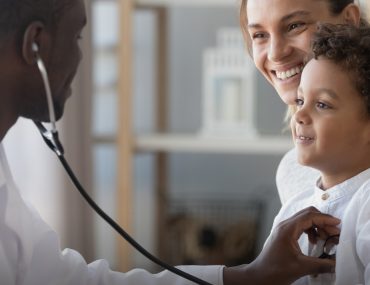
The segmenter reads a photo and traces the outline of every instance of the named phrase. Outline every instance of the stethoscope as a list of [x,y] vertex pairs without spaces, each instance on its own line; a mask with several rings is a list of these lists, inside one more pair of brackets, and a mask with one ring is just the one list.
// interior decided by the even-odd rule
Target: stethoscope
[[211,284],[164,262],[150,253],[139,244],[108,215],[100,208],[84,189],[71,169],[64,156],[64,150],[58,136],[58,132],[56,126],[55,112],[52,98],[50,85],[46,68],[39,54],[39,50],[37,44],[33,42],[32,49],[36,55],[37,65],[41,75],[45,89],[50,120],[50,128],[48,129],[44,127],[42,123],[38,121],[34,121],[42,136],[45,142],[54,153],[56,154],[76,188],[91,207],[112,227],[129,243],[137,250],[150,260],[155,263],[171,272],[197,284],[204,285],[213,285]]

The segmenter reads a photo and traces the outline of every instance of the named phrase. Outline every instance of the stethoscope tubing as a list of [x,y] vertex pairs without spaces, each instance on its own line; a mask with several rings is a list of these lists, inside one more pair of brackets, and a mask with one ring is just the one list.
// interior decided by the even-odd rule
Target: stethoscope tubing
[[37,57],[37,65],[42,77],[45,89],[48,105],[51,126],[51,130],[46,129],[41,122],[34,122],[39,130],[45,142],[49,147],[56,154],[76,188],[85,200],[96,212],[100,217],[104,220],[122,237],[137,250],[147,258],[163,268],[173,273],[197,284],[202,285],[213,285],[197,277],[170,265],[153,255],[144,248],[122,228],[119,225],[119,224],[103,211],[89,195],[82,186],[69,165],[64,156],[63,146],[59,140],[56,125],[55,115],[50,86],[47,72],[42,60],[37,51],[37,45],[34,49]]

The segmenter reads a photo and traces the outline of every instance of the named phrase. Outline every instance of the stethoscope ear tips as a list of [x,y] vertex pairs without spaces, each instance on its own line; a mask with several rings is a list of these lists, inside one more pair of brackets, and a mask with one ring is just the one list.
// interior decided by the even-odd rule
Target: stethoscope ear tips
[[39,50],[38,46],[34,41],[32,44],[32,49],[34,52],[38,52]]

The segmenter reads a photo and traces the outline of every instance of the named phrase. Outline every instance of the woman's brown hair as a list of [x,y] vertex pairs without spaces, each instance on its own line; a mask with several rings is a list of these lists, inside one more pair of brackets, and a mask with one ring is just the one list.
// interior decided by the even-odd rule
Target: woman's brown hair
[[[251,47],[251,40],[248,31],[247,4],[248,0],[241,0],[240,7],[240,23],[241,29],[249,52],[252,56]],[[348,5],[354,3],[354,0],[325,0],[328,2],[330,11],[333,15],[337,15],[341,13]]]

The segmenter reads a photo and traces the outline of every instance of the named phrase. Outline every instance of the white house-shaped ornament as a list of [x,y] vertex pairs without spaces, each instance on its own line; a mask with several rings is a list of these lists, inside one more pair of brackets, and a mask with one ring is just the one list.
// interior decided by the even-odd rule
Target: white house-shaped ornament
[[203,123],[201,132],[204,136],[227,137],[255,137],[257,134],[255,119],[256,108],[255,99],[257,81],[255,68],[251,58],[247,54],[240,29],[234,28],[225,28],[218,31],[218,47],[205,50],[203,57]]

